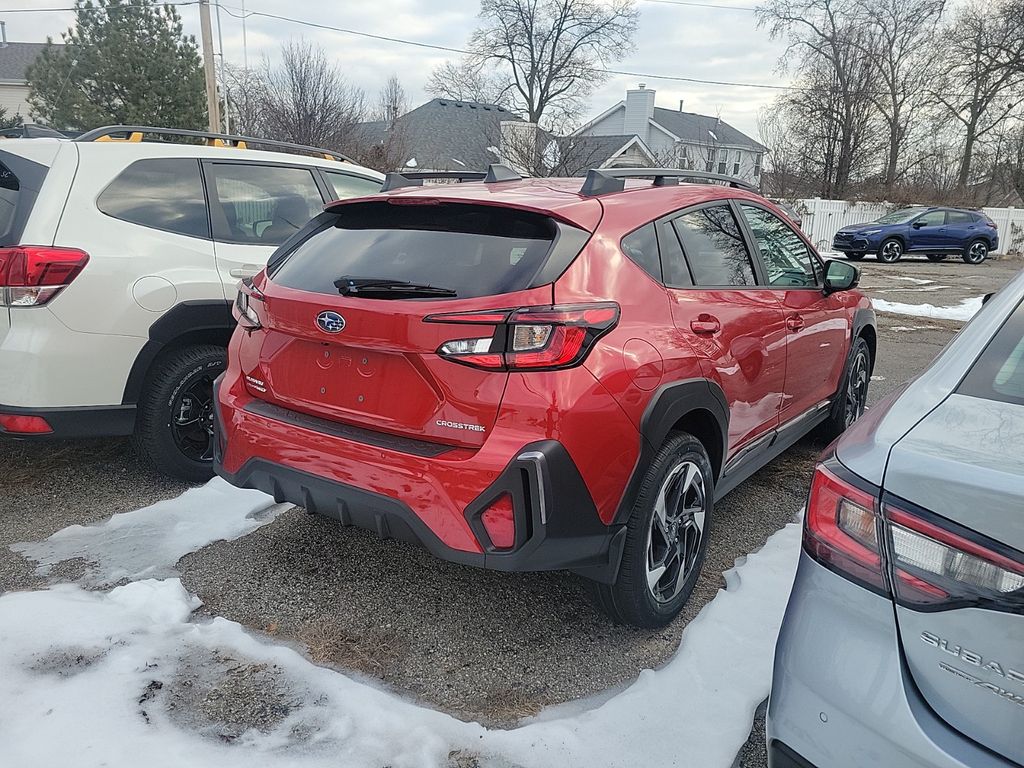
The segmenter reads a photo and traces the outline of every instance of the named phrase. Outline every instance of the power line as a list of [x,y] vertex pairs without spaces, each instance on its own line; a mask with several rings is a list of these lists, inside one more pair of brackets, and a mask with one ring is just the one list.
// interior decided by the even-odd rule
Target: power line
[[[233,12],[239,9],[220,3],[214,3],[225,9],[226,13],[240,19],[255,16],[381,41],[464,55],[473,55],[469,50],[366,32],[260,11],[248,11],[244,14]],[[678,75],[667,75],[619,70],[592,66],[593,71],[607,74],[659,80],[728,87],[740,87],[773,90],[805,90],[799,87],[769,84],[737,82],[705,79]]]
[[687,0],[638,0],[642,2],[669,5],[718,9],[735,11],[754,12],[758,9],[754,7],[748,6],[740,6],[698,2]]

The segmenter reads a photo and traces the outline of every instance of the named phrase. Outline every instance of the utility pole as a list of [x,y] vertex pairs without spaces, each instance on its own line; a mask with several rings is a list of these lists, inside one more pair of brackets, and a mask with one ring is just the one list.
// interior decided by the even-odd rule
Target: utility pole
[[221,129],[219,103],[217,91],[209,0],[199,0],[199,5],[204,67],[210,131],[219,133]]

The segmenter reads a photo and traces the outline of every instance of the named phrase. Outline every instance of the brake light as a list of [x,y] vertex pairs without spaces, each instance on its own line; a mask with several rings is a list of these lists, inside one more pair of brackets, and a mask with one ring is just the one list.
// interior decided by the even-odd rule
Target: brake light
[[30,415],[0,414],[0,429],[6,433],[19,434],[44,434],[51,433],[53,430],[45,419],[39,416]]
[[495,326],[491,335],[447,341],[437,349],[439,355],[454,362],[490,370],[553,370],[571,367],[582,363],[597,340],[616,326],[619,316],[619,306],[612,301],[589,304],[562,305],[430,315],[424,321],[432,322]]
[[0,306],[18,307],[41,306],[50,301],[76,278],[89,261],[89,254],[77,249],[60,247],[27,245],[0,248]]
[[232,313],[239,326],[249,331],[253,331],[262,327],[261,320],[252,302],[265,300],[264,294],[254,285],[252,279],[247,278],[238,283],[236,299],[232,309]]
[[890,538],[896,593],[901,602],[919,605],[933,605],[943,603],[975,603],[988,600],[998,602],[1010,600],[1024,607],[1024,561],[995,550],[996,544],[986,545],[915,515],[887,501],[884,506]]
[[877,491],[871,492],[855,484],[836,462],[826,462],[817,466],[812,482],[805,519],[803,546],[808,555],[824,566],[878,593],[889,595],[883,574],[878,535]]

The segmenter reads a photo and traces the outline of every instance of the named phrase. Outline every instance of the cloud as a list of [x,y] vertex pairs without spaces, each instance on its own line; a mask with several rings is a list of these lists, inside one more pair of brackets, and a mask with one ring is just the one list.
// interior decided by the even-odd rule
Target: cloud
[[[775,66],[785,46],[757,28],[753,12],[639,2],[641,14],[635,47],[611,68],[645,74],[645,78],[613,75],[593,94],[587,114],[592,117],[624,97],[624,91],[642,81],[657,92],[658,106],[677,108],[681,98],[686,111],[717,115],[756,138],[757,112],[777,95],[776,91],[689,83],[659,79],[650,75],[681,76],[707,80],[783,84]],[[280,44],[290,38],[305,37],[323,45],[353,83],[363,88],[371,99],[392,73],[398,74],[414,106],[428,98],[422,89],[433,67],[456,54],[376,40],[261,16],[250,16],[245,23],[244,46],[241,13],[242,0],[227,0],[219,15],[226,61],[241,65],[246,57],[251,67],[265,56],[276,58]],[[476,24],[479,0],[380,0],[346,4],[300,0],[246,0],[246,10],[306,20],[314,23],[457,48],[463,47]],[[75,20],[72,13],[5,13],[10,41],[42,41],[49,35],[57,38]],[[187,32],[199,36],[199,19],[197,6],[179,7]],[[27,6],[25,0],[0,0],[0,10]],[[217,12],[214,8],[214,34],[217,38]],[[715,0],[727,4],[736,0]]]

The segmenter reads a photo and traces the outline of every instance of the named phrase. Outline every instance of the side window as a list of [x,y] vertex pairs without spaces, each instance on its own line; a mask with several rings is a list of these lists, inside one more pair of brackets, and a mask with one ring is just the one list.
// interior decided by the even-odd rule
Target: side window
[[664,282],[668,287],[681,288],[693,286],[693,281],[677,235],[674,226],[671,221],[663,221],[660,226],[660,236]]
[[324,202],[310,169],[304,168],[247,164],[213,163],[208,166],[208,181],[211,191],[211,209],[215,240],[249,244],[279,245],[320,212]]
[[333,199],[338,200],[378,193],[382,185],[381,182],[340,172],[320,169],[331,188]]
[[718,287],[729,286],[755,286],[756,282],[751,259],[737,223],[728,205],[723,204],[706,207],[678,216],[673,222],[696,286]]
[[931,211],[920,216],[915,223],[926,226],[940,226],[944,224],[946,215],[945,211],[938,210],[936,211]]
[[650,223],[634,231],[622,239],[621,248],[624,254],[660,283],[662,279],[662,271],[656,234],[654,224]]
[[115,218],[152,228],[195,237],[210,238],[209,220],[198,160],[186,158],[161,158],[136,161],[119,174],[103,191],[96,200],[99,211]]
[[947,223],[951,225],[964,226],[975,223],[975,217],[969,213],[958,211],[949,211],[946,213],[947,219]]
[[818,283],[815,258],[803,240],[781,219],[766,210],[741,203],[741,210],[752,231],[766,269],[769,283],[774,286],[817,287]]

